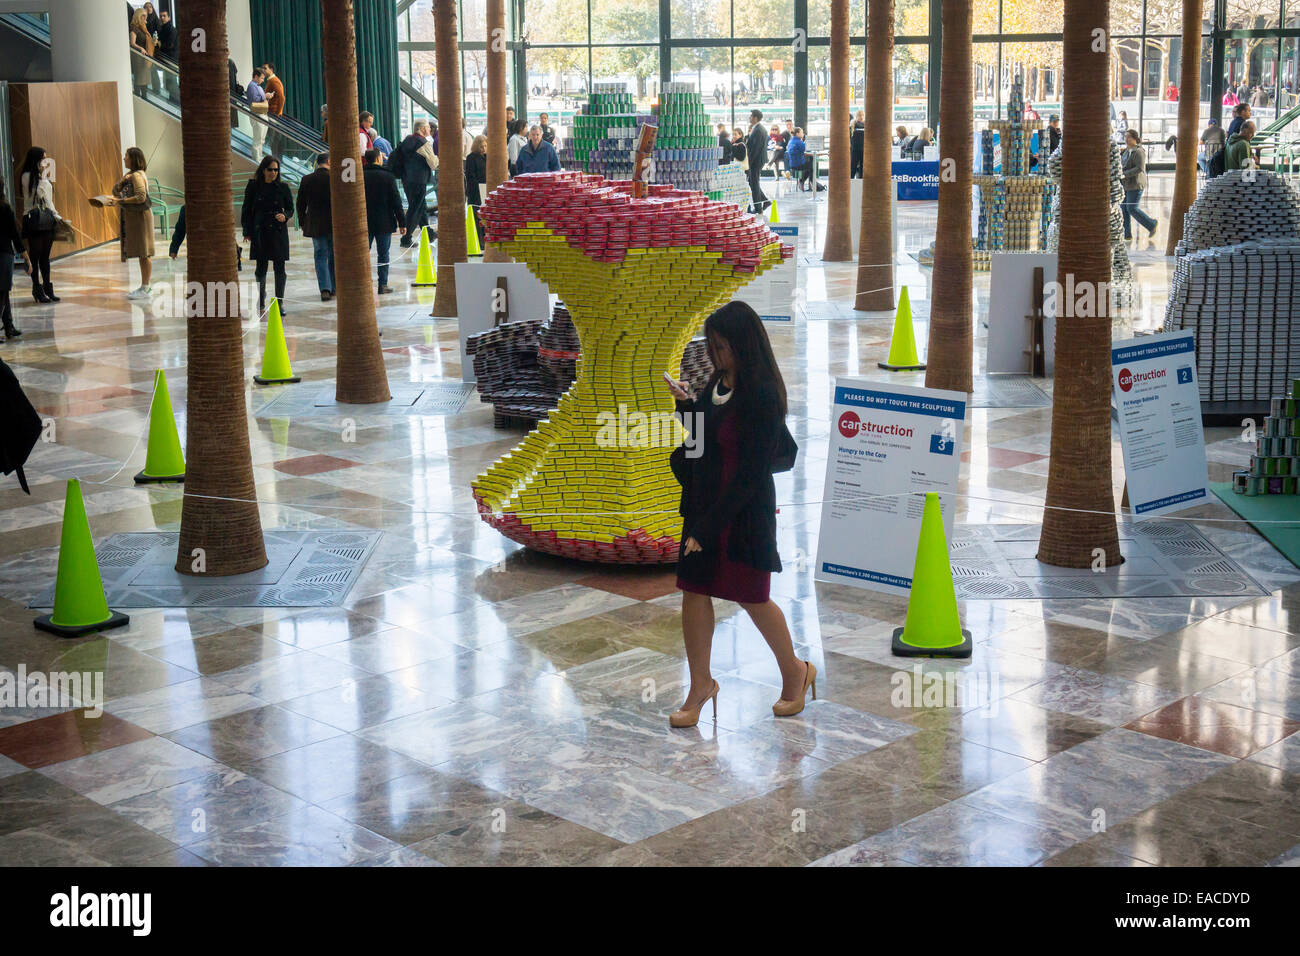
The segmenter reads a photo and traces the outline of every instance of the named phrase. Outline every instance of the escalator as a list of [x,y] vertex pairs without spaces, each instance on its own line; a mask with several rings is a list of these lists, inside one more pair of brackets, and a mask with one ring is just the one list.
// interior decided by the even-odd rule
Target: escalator
[[[294,187],[304,175],[314,170],[316,154],[329,150],[319,133],[294,118],[286,116],[271,118],[251,110],[243,98],[231,95],[229,99],[232,153],[247,166],[255,165],[268,152],[280,157],[282,179]],[[25,13],[0,14],[0,54],[8,58],[6,62],[19,65],[8,71],[11,77],[25,81],[50,80],[50,34],[48,15]],[[175,63],[164,57],[148,58],[132,51],[132,67],[148,73],[149,81],[145,87],[133,88],[135,98],[174,120],[174,140],[171,146],[179,151],[180,107],[178,70]],[[236,175],[241,184],[248,176]],[[133,82],[133,78],[123,78],[122,82]],[[236,202],[243,192],[236,190]]]

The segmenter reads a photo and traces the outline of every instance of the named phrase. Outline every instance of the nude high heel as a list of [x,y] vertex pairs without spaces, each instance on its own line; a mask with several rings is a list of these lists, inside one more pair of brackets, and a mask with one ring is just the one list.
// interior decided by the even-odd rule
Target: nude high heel
[[817,673],[815,666],[809,661],[805,661],[806,667],[806,674],[804,684],[796,700],[790,701],[780,699],[773,705],[772,710],[775,716],[782,717],[794,716],[800,713],[805,707],[805,697],[811,687],[812,699],[816,701],[816,693],[815,684]]
[[680,709],[669,715],[670,726],[676,728],[687,728],[696,726],[699,720],[700,714],[705,703],[711,700],[713,704],[713,716],[716,724],[716,698],[719,691],[719,686],[715,679],[713,686],[712,693],[702,701],[699,706],[693,709]]

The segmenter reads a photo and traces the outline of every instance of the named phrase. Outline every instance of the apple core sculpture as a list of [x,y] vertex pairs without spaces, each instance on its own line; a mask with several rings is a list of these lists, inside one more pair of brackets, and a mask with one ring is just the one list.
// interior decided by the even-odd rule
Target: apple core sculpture
[[613,182],[581,172],[523,174],[493,190],[482,208],[486,240],[523,264],[566,303],[583,347],[574,384],[524,441],[472,482],[480,517],[507,537],[536,550],[584,560],[611,563],[670,563],[677,560],[681,520],[678,514],[679,488],[667,459],[684,434],[662,374],[678,377],[683,350],[709,312],[726,302],[742,284],[794,254],[766,225],[734,206],[667,185],[651,185],[645,198],[634,198],[632,181]]

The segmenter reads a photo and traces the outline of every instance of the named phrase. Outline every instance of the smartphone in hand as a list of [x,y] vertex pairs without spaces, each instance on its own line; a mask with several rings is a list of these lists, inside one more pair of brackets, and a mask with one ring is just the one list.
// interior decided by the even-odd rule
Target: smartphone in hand
[[674,397],[680,400],[690,400],[692,396],[687,387],[687,383],[674,380],[667,372],[663,372],[663,378]]

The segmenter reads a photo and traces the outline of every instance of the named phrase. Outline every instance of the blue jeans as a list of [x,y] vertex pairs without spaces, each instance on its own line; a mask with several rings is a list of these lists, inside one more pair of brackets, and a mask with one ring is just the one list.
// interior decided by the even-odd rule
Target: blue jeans
[[370,234],[370,243],[378,247],[378,284],[381,288],[388,285],[390,254],[392,236],[391,232],[382,234]]
[[1121,207],[1123,218],[1124,239],[1131,239],[1130,217],[1149,231],[1154,230],[1156,223],[1154,219],[1142,211],[1138,206],[1143,190],[1124,190],[1125,197]]
[[334,252],[332,236],[313,237],[314,262],[319,291],[332,293],[336,291],[334,256]]

